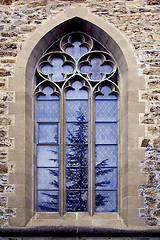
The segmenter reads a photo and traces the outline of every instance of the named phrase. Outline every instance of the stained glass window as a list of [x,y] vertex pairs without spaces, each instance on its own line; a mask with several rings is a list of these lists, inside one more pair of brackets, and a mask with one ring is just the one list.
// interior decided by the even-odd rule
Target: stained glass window
[[[37,79],[37,85],[35,90],[36,102],[36,159],[37,172],[36,177],[36,199],[38,212],[58,212],[62,215],[65,212],[89,212],[90,214],[96,212],[117,212],[118,194],[117,195],[118,182],[118,98],[119,90],[117,84],[117,76],[118,72],[115,61],[107,49],[94,39],[84,33],[78,32],[73,32],[66,35],[54,43],[42,56],[37,65],[36,73]],[[91,174],[91,169],[93,169],[94,174]]]

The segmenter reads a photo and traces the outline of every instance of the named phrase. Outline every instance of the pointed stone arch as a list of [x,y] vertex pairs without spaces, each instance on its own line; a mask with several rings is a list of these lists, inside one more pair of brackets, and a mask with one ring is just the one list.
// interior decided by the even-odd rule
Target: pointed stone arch
[[[142,208],[142,203],[138,196],[138,186],[144,182],[144,176],[142,176],[138,167],[138,162],[144,158],[144,152],[139,148],[138,143],[139,137],[144,136],[144,128],[139,126],[139,113],[144,111],[144,104],[139,102],[138,97],[138,90],[144,87],[144,83],[143,78],[139,76],[137,64],[133,49],[122,33],[113,26],[102,19],[89,12],[87,8],[67,8],[63,13],[59,14],[37,28],[31,36],[25,43],[18,57],[16,66],[15,77],[10,82],[10,90],[16,91],[17,100],[9,107],[10,113],[15,114],[15,126],[10,128],[10,132],[14,127],[15,149],[10,150],[10,160],[15,161],[15,173],[10,176],[10,183],[15,184],[16,192],[15,196],[9,196],[9,206],[17,208],[17,214],[16,218],[10,218],[10,226],[25,226],[30,219],[34,216],[35,212],[34,201],[35,203],[34,190],[34,169],[35,161],[34,150],[35,146],[34,137],[34,101],[33,94],[35,86],[34,76],[35,67],[42,54],[48,49],[50,45],[65,34],[77,29],[91,36],[108,48],[109,51],[113,56],[118,66],[119,72],[118,84],[120,89],[119,118],[119,207],[118,216],[107,214],[100,219],[100,222],[106,218],[105,227],[115,227],[115,221],[109,225],[111,219],[116,220],[121,217],[128,226],[144,225],[138,217],[138,208]],[[18,101],[20,108],[14,110]],[[63,221],[61,218],[60,222],[63,226]],[[18,133],[21,126],[21,134]],[[122,227],[125,225],[116,225]],[[52,226],[55,223],[51,222]],[[94,220],[93,217],[90,221]]]

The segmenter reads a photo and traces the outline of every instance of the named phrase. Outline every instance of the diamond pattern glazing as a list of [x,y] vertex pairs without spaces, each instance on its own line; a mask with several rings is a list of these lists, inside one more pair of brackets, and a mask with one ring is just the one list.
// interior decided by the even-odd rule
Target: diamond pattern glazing
[[37,189],[40,190],[45,190],[58,189],[58,176],[59,178],[58,168],[38,168],[37,171],[38,171],[37,174]]
[[58,143],[58,124],[39,124],[39,125],[38,128],[39,126],[38,133],[39,131],[38,141],[39,139],[38,143]]
[[117,145],[108,145],[104,144],[106,145],[96,145],[95,148],[95,166],[100,167],[112,167],[117,166],[118,154],[118,149]]
[[80,100],[67,100],[66,103],[66,121],[68,122],[72,122],[77,120],[77,116],[79,111],[81,111],[84,116],[83,121],[88,121],[88,103],[86,99],[86,101],[84,100],[78,101]]
[[117,168],[96,168],[95,175],[95,189],[98,190],[104,189],[107,190],[111,190],[115,189],[116,191],[117,187]]
[[113,121],[117,122],[118,118],[117,113],[117,101],[115,100],[109,100],[111,101],[105,100],[96,100],[95,103],[95,121],[100,122],[115,122]]
[[37,211],[40,212],[58,212],[59,210],[59,192],[57,191],[38,191],[37,194]]
[[37,148],[37,167],[58,167],[59,163],[59,148],[58,146],[50,145],[38,145]]
[[106,191],[102,190],[104,191],[95,191],[95,211],[98,212],[117,212],[117,191]]
[[59,120],[59,101],[37,101],[37,122],[58,122]]
[[117,124],[115,123],[96,123],[95,130],[95,143],[98,144],[117,144]]
[[[59,211],[62,216],[64,212],[85,212],[89,209],[93,212],[113,212],[117,211],[117,180],[118,172],[117,168],[118,152],[118,139],[117,135],[118,129],[118,110],[117,97],[119,90],[117,85],[117,67],[113,58],[106,48],[94,39],[84,33],[78,32],[72,32],[64,36],[51,45],[38,62],[36,70],[37,83],[35,94],[37,98],[36,109],[37,133],[37,211],[42,212],[55,212]],[[91,161],[95,167],[94,172],[95,175],[91,174]],[[94,185],[94,189],[87,191],[90,185]],[[92,149],[95,149],[95,156],[93,156]],[[91,209],[93,205],[96,209]],[[90,183],[88,187],[88,180]],[[59,178],[59,172],[61,177]]]

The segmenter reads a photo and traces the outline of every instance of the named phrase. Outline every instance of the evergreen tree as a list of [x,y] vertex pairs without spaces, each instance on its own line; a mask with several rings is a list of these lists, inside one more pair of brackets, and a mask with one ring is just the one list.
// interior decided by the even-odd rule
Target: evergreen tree
[[67,156],[66,180],[67,196],[67,211],[80,211],[82,212],[87,211],[87,197],[86,193],[88,186],[88,169],[87,152],[88,146],[87,148],[88,139],[87,124],[85,116],[83,113],[81,107],[77,112],[76,122],[74,123],[75,127],[75,131],[68,130],[68,135],[67,139],[69,144],[69,152]]

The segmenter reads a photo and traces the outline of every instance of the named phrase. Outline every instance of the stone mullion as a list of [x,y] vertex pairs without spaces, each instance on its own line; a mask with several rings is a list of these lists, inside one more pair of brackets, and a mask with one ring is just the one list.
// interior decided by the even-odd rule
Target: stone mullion
[[90,92],[89,95],[89,137],[88,141],[89,159],[89,184],[88,182],[89,190],[89,213],[92,217],[94,213],[94,200],[95,192],[94,185],[95,180],[94,167],[94,151],[95,153],[94,144],[94,128],[95,130],[94,121],[94,101],[92,92]]
[[63,91],[61,92],[60,103],[60,135],[59,160],[59,212],[62,217],[65,211],[65,100]]

